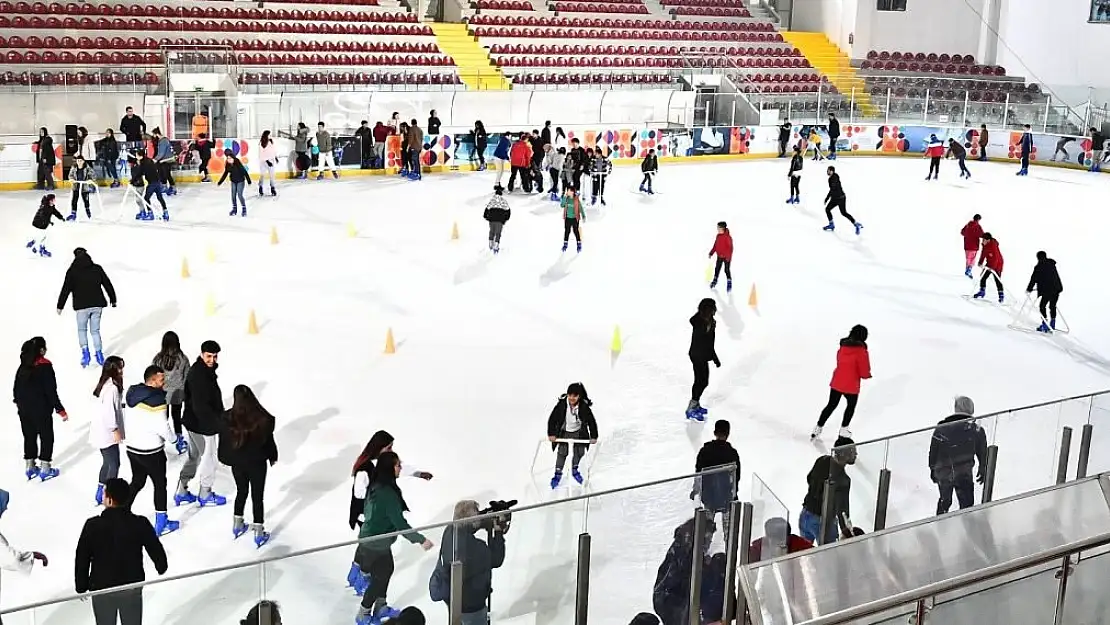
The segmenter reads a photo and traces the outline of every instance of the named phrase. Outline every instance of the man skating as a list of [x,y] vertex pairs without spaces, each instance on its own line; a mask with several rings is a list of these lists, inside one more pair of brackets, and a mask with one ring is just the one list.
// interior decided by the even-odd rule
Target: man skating
[[830,232],[835,230],[835,226],[831,212],[833,208],[838,208],[841,215],[850,221],[853,225],[855,229],[855,233],[859,235],[863,225],[859,223],[846,211],[846,195],[843,189],[840,179],[833,166],[827,167],[827,173],[829,185],[829,191],[825,199],[826,204],[825,213],[829,224],[822,229]]
[[[211,505],[220,506],[226,504],[226,498],[213,492],[217,460],[217,448],[218,420],[223,418],[224,407],[216,373],[220,345],[214,341],[208,340],[201,345],[201,353],[187,374],[184,391],[184,407],[182,420],[188,444],[186,461],[180,472],[177,490],[174,496],[175,504],[179,506],[185,503],[199,503],[202,507]],[[196,496],[188,490],[189,482],[195,477],[199,477],[199,488]]]

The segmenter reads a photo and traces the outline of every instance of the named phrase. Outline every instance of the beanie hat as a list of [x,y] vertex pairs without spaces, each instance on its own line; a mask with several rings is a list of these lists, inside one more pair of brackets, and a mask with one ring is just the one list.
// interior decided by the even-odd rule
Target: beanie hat
[[960,415],[973,416],[975,411],[973,400],[965,396],[957,396],[954,401],[954,413]]
[[218,354],[221,350],[219,345],[216,341],[212,340],[207,340],[202,343],[201,348],[201,353],[207,353]]
[[634,617],[629,625],[659,625],[660,619],[653,614],[645,612],[641,612]]

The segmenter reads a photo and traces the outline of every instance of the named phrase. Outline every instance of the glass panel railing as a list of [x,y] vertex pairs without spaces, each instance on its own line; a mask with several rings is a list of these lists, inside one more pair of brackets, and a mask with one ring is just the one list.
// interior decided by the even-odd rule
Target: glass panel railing
[[1110,470],[1110,393],[1093,396],[1090,399],[1088,422],[1092,427],[1087,474],[1092,475]]
[[990,443],[998,447],[998,459],[994,482],[994,499],[1001,499],[1050,485],[1055,483],[1060,434],[1058,409],[1053,404],[1002,413],[994,417],[993,437],[989,438]]
[[[1110,547],[1104,547],[1076,554],[1072,559],[1071,571],[1068,576],[1063,611],[1065,625],[1078,625],[1104,622],[1110,612],[1110,606],[1106,597],[1105,588],[1110,576]],[[1058,564],[1053,570],[1053,577],[1058,579],[1056,573],[1062,567]]]
[[751,542],[748,547],[748,562],[752,563],[772,559],[796,550],[797,541],[791,541],[791,535],[799,535],[798,522],[780,497],[776,495],[759,475],[753,473],[751,498],[752,512]]

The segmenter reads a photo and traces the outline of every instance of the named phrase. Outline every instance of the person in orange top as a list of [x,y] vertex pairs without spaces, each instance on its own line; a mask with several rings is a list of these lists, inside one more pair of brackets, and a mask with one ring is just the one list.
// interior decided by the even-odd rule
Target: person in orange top
[[516,143],[514,143],[510,150],[510,155],[511,173],[508,188],[510,194],[513,190],[515,181],[519,173],[521,179],[521,187],[526,193],[530,193],[532,189],[532,177],[530,173],[531,162],[533,153],[527,134],[522,133]]
[[205,136],[209,133],[209,125],[208,108],[202,108],[192,119],[192,138],[195,140]]
[[830,384],[829,402],[821,411],[818,422],[811,434],[811,440],[819,437],[825,424],[840,402],[841,397],[845,398],[847,403],[839,435],[843,437],[852,437],[848,427],[854,415],[862,380],[872,378],[867,344],[868,330],[864,325],[855,325],[850,331],[848,336],[840,341],[840,345],[837,355],[837,363]]

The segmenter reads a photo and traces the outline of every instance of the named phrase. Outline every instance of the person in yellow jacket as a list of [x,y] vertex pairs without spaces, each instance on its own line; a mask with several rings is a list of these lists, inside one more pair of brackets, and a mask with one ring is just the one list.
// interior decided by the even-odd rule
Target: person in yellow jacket
[[817,131],[816,127],[812,128],[809,137],[808,142],[812,147],[814,152],[813,161],[823,160],[825,158],[821,150],[821,138]]
[[567,250],[569,239],[569,235],[573,230],[577,246],[577,252],[581,252],[582,246],[580,227],[580,222],[584,220],[584,214],[577,191],[572,185],[565,189],[563,197],[560,203],[562,214],[564,218],[564,239],[562,249],[563,253]]

